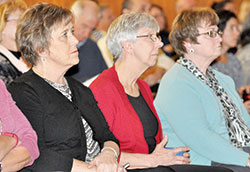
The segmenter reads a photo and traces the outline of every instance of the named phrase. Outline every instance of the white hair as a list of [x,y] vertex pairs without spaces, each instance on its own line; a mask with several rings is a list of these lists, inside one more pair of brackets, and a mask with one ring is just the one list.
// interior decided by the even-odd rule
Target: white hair
[[122,47],[121,42],[124,41],[131,41],[135,43],[138,30],[144,28],[149,28],[154,30],[159,33],[159,26],[156,20],[150,15],[146,13],[132,12],[131,13],[127,13],[120,16],[116,19],[113,21],[108,30],[107,37],[106,41],[107,47],[113,56],[115,60],[120,57],[122,51]]

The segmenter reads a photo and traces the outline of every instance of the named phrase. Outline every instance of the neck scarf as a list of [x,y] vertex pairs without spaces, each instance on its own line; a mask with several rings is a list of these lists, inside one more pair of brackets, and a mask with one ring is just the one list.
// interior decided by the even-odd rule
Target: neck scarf
[[204,75],[192,61],[186,58],[180,58],[177,62],[183,66],[190,72],[198,79],[210,87],[213,91],[217,98],[221,104],[222,105],[225,118],[225,122],[228,132],[231,144],[236,147],[239,148],[243,147],[250,146],[250,130],[248,126],[247,126],[242,118],[240,113],[238,109],[232,100],[218,82],[213,72],[211,67],[208,67],[207,72],[207,76]]

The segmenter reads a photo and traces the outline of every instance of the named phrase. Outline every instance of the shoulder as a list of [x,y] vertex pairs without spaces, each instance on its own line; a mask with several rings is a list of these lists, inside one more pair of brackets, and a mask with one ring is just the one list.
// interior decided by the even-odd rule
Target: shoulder
[[110,68],[105,70],[94,80],[90,86],[91,91],[93,89],[100,88],[100,89],[105,87],[109,87],[109,86],[118,84],[119,82],[116,72],[113,67]]
[[234,86],[234,82],[232,78],[231,77],[220,72],[214,69],[213,68],[214,75],[215,73],[216,78],[220,83],[224,83],[226,85],[230,85]]

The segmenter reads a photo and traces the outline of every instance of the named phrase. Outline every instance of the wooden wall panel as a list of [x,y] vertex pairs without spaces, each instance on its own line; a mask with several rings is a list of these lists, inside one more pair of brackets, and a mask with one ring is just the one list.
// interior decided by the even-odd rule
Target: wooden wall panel
[[[151,3],[154,3],[159,5],[162,6],[166,14],[168,21],[170,27],[173,20],[176,15],[175,8],[175,4],[176,0],[150,0]],[[29,7],[30,6],[36,3],[40,2],[44,2],[56,4],[64,7],[69,8],[73,4],[74,0],[25,0]],[[121,5],[123,1],[124,0],[99,0],[97,1],[101,4],[103,3],[110,6],[113,10],[115,15],[117,16],[120,15],[121,9]],[[195,0],[198,6],[202,7],[206,7],[211,5],[214,1],[220,1],[218,0]],[[236,7],[237,12],[242,1],[243,0],[233,0],[234,3]]]

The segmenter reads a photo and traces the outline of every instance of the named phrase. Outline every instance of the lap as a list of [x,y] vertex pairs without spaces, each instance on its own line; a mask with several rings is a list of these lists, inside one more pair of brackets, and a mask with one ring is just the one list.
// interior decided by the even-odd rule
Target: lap
[[[250,172],[250,168],[241,166],[226,164],[216,162],[212,162],[212,166],[223,167],[230,169],[234,172]],[[244,147],[243,149],[245,152],[250,153],[250,147]]]
[[174,165],[169,167],[175,171],[178,172],[232,172],[232,171],[226,168],[222,167],[205,166],[198,165]]
[[168,167],[161,166],[154,168],[140,169],[132,170],[128,170],[128,172],[232,172],[231,170],[221,167],[206,166],[192,165],[174,165],[170,166],[166,166]]

